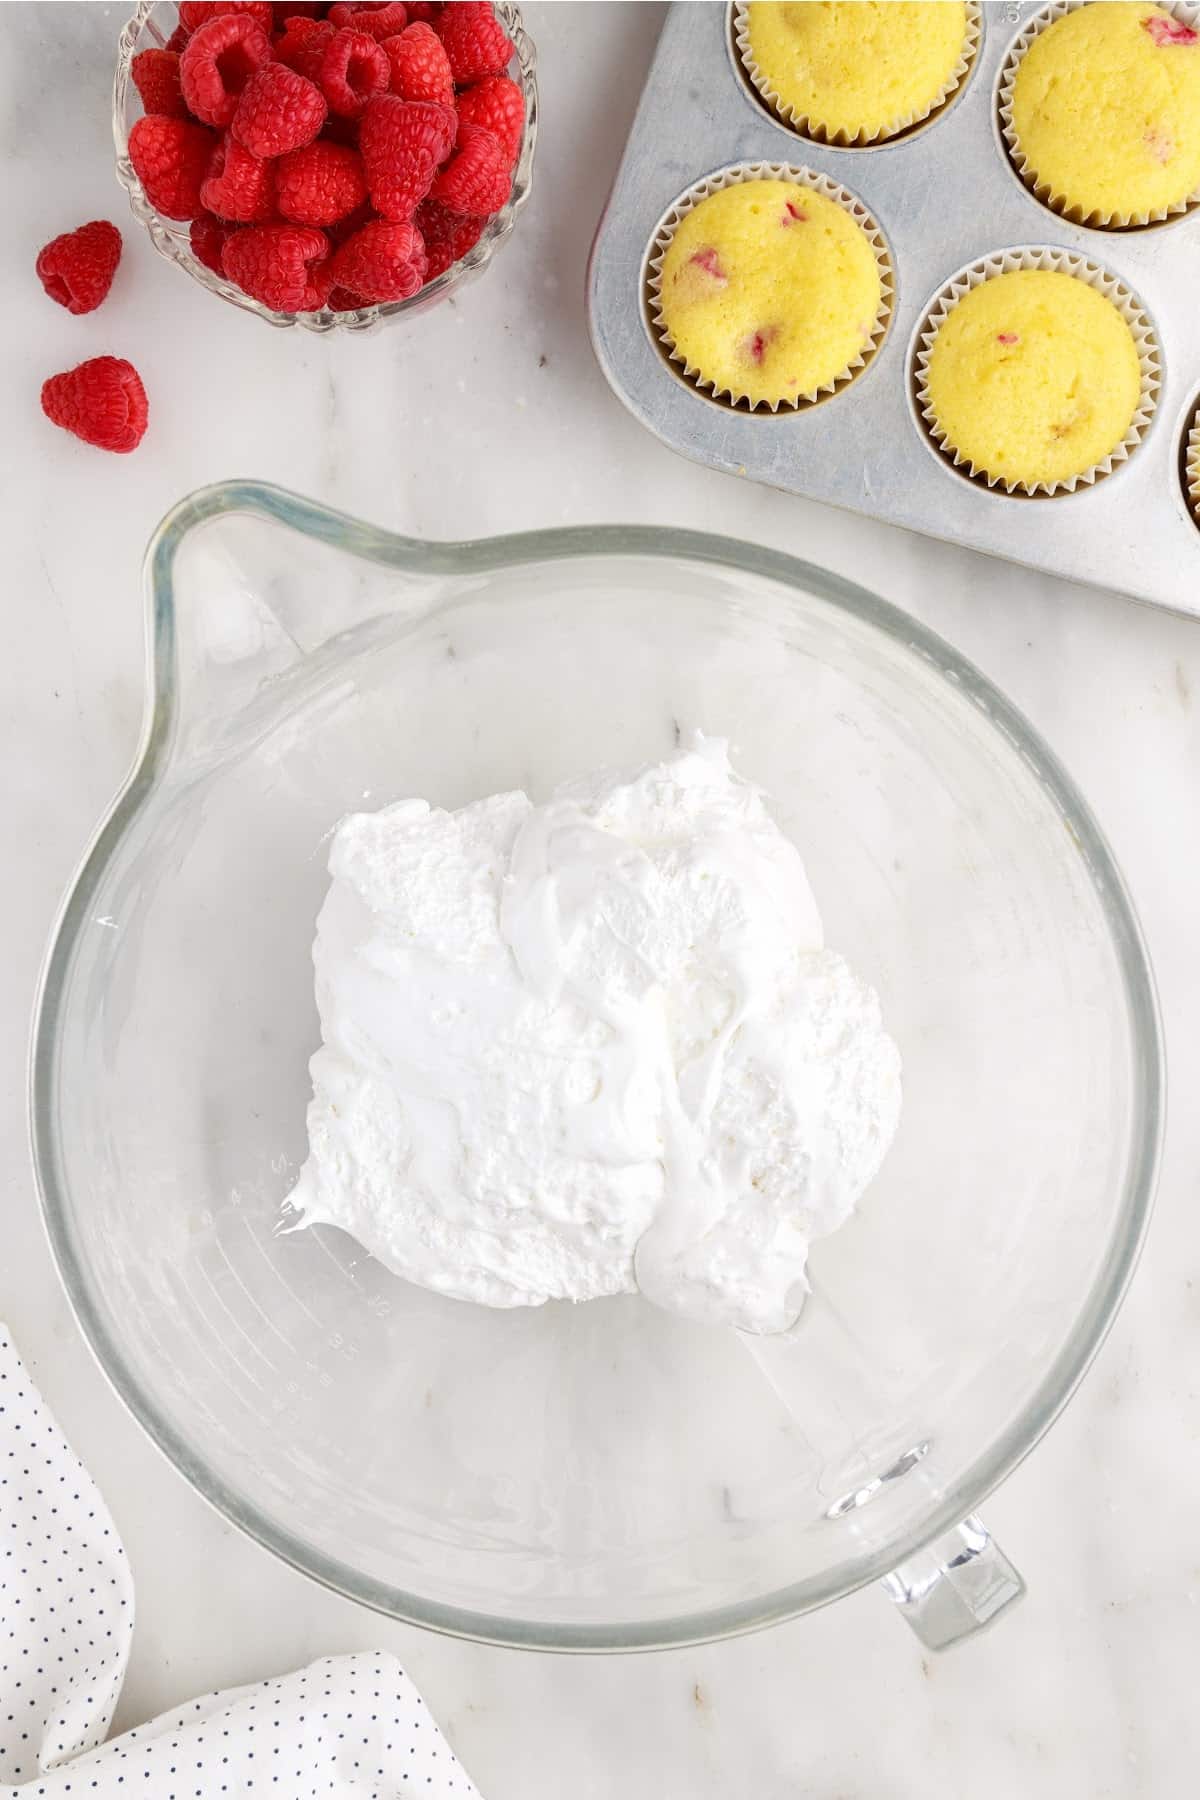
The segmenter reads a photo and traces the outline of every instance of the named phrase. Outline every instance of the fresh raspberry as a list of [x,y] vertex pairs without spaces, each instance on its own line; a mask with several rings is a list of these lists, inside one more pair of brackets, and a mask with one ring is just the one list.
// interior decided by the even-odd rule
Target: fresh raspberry
[[133,57],[130,67],[131,77],[141,99],[144,113],[180,118],[189,116],[180,88],[180,56],[164,49],[150,48],[139,52]]
[[36,272],[47,294],[74,315],[89,313],[100,305],[110,290],[121,255],[122,241],[120,231],[108,220],[97,220],[57,237],[45,246],[37,257]]
[[360,123],[357,119],[349,119],[330,113],[320,135],[320,141],[326,141],[352,148],[358,148]]
[[419,22],[433,25],[444,8],[439,0],[407,0],[406,8],[409,23]]
[[390,79],[390,63],[380,44],[366,33],[344,28],[336,31],[325,50],[320,73],[320,85],[331,111],[343,117],[360,118],[373,96],[386,92]]
[[181,27],[190,34],[215,18],[222,16],[238,15],[251,17],[268,32],[273,27],[273,6],[265,0],[183,0],[178,9]]
[[432,102],[409,102],[387,94],[371,101],[362,121],[360,143],[372,204],[383,218],[400,223],[410,219],[418,203],[427,195],[438,169],[454,141],[456,116],[452,110]]
[[178,23],[163,47],[168,53],[180,55],[187,42],[190,35],[186,27]]
[[353,236],[336,251],[332,265],[333,282],[372,303],[404,300],[419,291],[425,279],[426,259],[422,236],[414,224],[373,221]]
[[329,245],[324,232],[303,226],[253,226],[233,233],[224,246],[222,261],[225,275],[247,294],[278,311],[293,312],[317,310],[324,302],[330,288]]
[[511,179],[504,149],[497,137],[486,128],[459,120],[455,153],[436,176],[430,189],[431,197],[441,202],[450,210],[482,217],[489,217],[507,202],[511,191]]
[[427,199],[416,209],[415,220],[424,240],[427,256],[426,281],[431,281],[463,257],[477,242],[484,228],[485,220],[479,217],[451,212],[437,201]]
[[518,158],[523,136],[525,113],[524,95],[520,87],[505,75],[485,78],[459,95],[457,105],[460,119],[489,130],[499,139],[511,168]]
[[193,255],[206,267],[219,275],[223,275],[222,253],[224,245],[230,233],[230,229],[225,223],[206,212],[200,212],[190,225],[190,244]]
[[361,297],[347,289],[334,286],[330,292],[326,301],[326,305],[329,310],[337,312],[348,312],[360,310],[365,304]]
[[325,228],[332,246],[336,249],[367,224],[375,221],[376,216],[368,200],[349,214]]
[[278,60],[319,86],[321,66],[326,48],[335,34],[335,28],[325,21],[296,18],[290,20],[286,31],[275,43],[275,54]]
[[255,156],[228,133],[214,152],[208,174],[201,188],[201,200],[204,207],[224,221],[236,223],[266,223],[278,217],[275,201],[275,172],[272,164]]
[[258,69],[244,89],[231,125],[232,134],[251,153],[265,159],[274,158],[301,147],[316,138],[326,118],[326,103],[320,91],[314,84],[281,63],[275,62]]
[[295,20],[315,21],[323,19],[326,12],[325,0],[273,0],[272,8],[275,31],[285,31]]
[[92,445],[119,453],[129,453],[141,442],[148,420],[148,402],[140,376],[128,361],[107,355],[87,360],[70,371],[54,375],[42,385],[40,406],[48,419]]
[[285,218],[296,223],[321,227],[331,225],[353,213],[367,198],[367,185],[361,157],[353,148],[320,140],[281,157],[276,168],[277,209]]
[[454,4],[446,5],[436,21],[436,28],[445,48],[456,83],[465,85],[505,71],[513,54],[513,46],[487,0],[454,0]]
[[398,0],[382,5],[348,4],[343,0],[329,7],[329,19],[338,27],[346,27],[368,34],[378,41],[403,32],[408,22],[408,8]]
[[435,101],[448,106],[454,106],[454,81],[446,55],[439,38],[429,25],[418,22],[407,27],[401,34],[383,40],[381,46],[388,58],[391,70],[390,91],[403,99]]
[[232,119],[241,94],[254,71],[271,61],[273,53],[268,35],[257,19],[240,15],[222,15],[196,28],[181,57],[180,74],[183,97],[192,114],[202,122],[218,127],[226,127]]
[[193,122],[148,115],[137,120],[129,133],[129,157],[150,205],[163,216],[175,220],[190,220],[200,208],[200,189],[208,169],[215,142],[213,133]]

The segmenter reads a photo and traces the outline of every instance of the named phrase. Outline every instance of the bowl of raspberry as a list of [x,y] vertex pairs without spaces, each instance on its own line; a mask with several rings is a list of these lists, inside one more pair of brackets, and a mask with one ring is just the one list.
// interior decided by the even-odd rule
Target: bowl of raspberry
[[121,35],[112,99],[118,177],[157,250],[213,293],[275,325],[359,331],[437,303],[485,268],[512,228],[530,189],[537,120],[535,52],[517,7],[504,0],[387,0],[381,4],[253,0],[143,0]]

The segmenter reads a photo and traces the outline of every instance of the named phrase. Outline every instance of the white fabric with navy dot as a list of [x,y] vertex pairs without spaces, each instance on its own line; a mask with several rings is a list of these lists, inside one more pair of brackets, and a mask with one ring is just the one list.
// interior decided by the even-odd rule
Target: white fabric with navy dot
[[325,1659],[287,1676],[205,1697],[105,1743],[128,1659],[134,1618],[133,1584],[122,1546],[100,1494],[56,1427],[0,1325],[0,1800],[285,1800],[472,1800],[474,1789],[394,1657],[369,1653]]

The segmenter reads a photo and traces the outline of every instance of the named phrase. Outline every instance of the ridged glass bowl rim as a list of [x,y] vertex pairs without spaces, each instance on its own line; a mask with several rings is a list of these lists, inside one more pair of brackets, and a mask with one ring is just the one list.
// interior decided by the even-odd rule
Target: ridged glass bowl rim
[[[480,1642],[553,1651],[647,1650],[720,1639],[781,1622],[836,1600],[885,1575],[973,1511],[1028,1453],[1066,1403],[1105,1337],[1133,1272],[1149,1218],[1161,1150],[1165,1105],[1163,1043],[1154,983],[1141,929],[1114,857],[1083,796],[1057,758],[1017,708],[969,661],[928,628],[865,588],[781,552],[717,535],[672,528],[611,525],[559,528],[462,543],[445,543],[401,537],[281,489],[245,480],[205,487],[175,505],[154,533],[146,553],[148,688],[143,732],[134,768],[88,848],[54,927],[39,987],[30,1066],[31,1143],[44,1223],[59,1271],[81,1329],[113,1388],[159,1449],[218,1511],[290,1565],[338,1593],[402,1621]],[[809,594],[877,630],[947,680],[1019,754],[1059,811],[1095,889],[1118,964],[1133,1036],[1133,1146],[1119,1220],[1069,1340],[1044,1375],[1024,1413],[975,1461],[918,1527],[862,1559],[852,1574],[814,1576],[741,1603],[662,1620],[579,1625],[519,1620],[448,1606],[375,1580],[303,1542],[205,1464],[174,1419],[143,1388],[108,1329],[81,1246],[75,1239],[57,1124],[57,1081],[64,998],[77,945],[93,913],[93,897],[126,833],[168,767],[179,700],[175,664],[174,560],[185,537],[203,523],[229,514],[254,514],[380,566],[413,575],[475,577],[517,566],[590,558],[683,560],[769,579],[792,591],[800,605]]]
[[279,328],[298,326],[316,332],[369,330],[384,322],[426,310],[484,271],[501,243],[510,235],[530,192],[538,121],[538,97],[535,47],[523,23],[519,6],[508,0],[494,0],[498,12],[514,44],[525,102],[524,133],[508,202],[487,224],[479,240],[465,256],[407,300],[364,307],[352,312],[283,313],[265,306],[199,262],[190,249],[187,224],[164,219],[148,202],[127,154],[131,103],[137,99],[129,69],[143,32],[156,12],[166,9],[178,13],[172,0],[142,0],[120,35],[112,98],[112,121],[117,176],[128,197],[131,211],[143,226],[158,253],[180,267],[208,291]]

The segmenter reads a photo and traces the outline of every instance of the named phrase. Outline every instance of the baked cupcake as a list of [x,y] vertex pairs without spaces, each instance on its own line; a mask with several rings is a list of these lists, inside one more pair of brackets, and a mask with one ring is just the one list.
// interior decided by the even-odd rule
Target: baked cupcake
[[851,197],[815,176],[816,185],[774,177],[739,179],[734,175],[693,203],[682,202],[665,229],[665,246],[651,264],[651,296],[656,326],[670,354],[698,384],[747,405],[776,407],[815,400],[857,372],[885,327],[887,298],[883,241],[853,214]]
[[959,296],[947,298],[925,337],[918,378],[922,412],[938,444],[970,473],[1020,492],[1053,491],[1100,472],[1109,458],[1129,444],[1144,398],[1143,357],[1128,319],[1114,301],[1082,275],[1048,267],[1015,267],[985,276]]
[[1022,178],[1047,205],[1083,224],[1117,227],[1146,224],[1182,210],[1200,193],[1200,32],[1161,7],[1120,0],[1095,0],[1063,12],[1016,47],[1001,88],[1001,115],[1010,150]]
[[927,116],[951,94],[967,72],[978,38],[978,11],[958,0],[802,0],[797,4],[755,0],[736,9],[735,30],[739,54],[751,80],[771,107],[797,130],[820,141],[842,144],[868,143],[897,135]]

